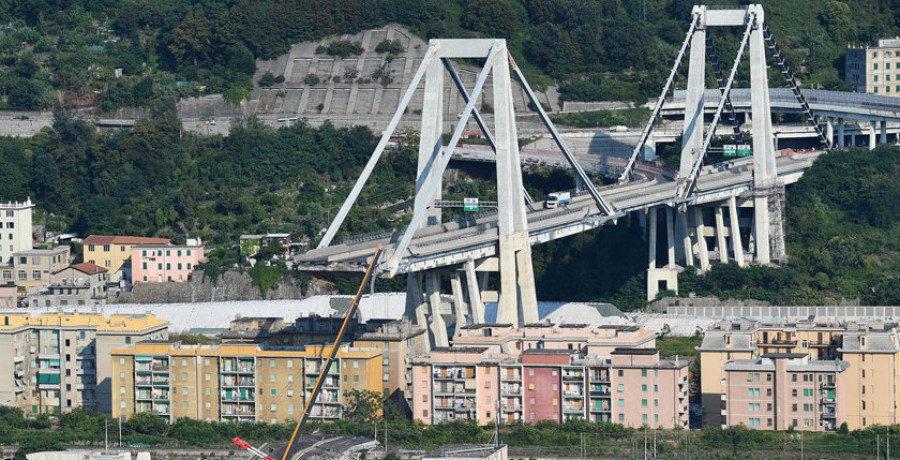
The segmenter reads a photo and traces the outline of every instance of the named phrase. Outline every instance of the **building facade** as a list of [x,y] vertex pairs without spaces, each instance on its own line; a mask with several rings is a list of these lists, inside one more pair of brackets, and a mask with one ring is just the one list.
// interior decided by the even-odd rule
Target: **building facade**
[[[29,198],[22,202],[12,202],[0,203],[0,265],[13,266],[12,258],[14,253],[28,250],[33,247],[32,210],[34,206]],[[4,281],[13,281],[11,270],[7,279],[7,270],[3,270]]]
[[70,246],[59,246],[52,249],[32,249],[13,253],[15,280],[15,284],[22,290],[27,290],[34,287],[44,286],[52,283],[54,275],[70,264]]
[[121,270],[126,261],[132,256],[132,247],[136,245],[166,245],[171,243],[170,239],[127,236],[109,236],[91,235],[84,240],[84,261],[90,263],[98,265],[108,270],[111,281],[119,281],[125,276]]
[[773,353],[764,355],[757,359],[742,359],[730,361],[724,365],[726,377],[726,406],[724,417],[726,426],[745,426],[752,429],[771,430],[836,431],[845,416],[848,363],[834,360],[811,360],[807,354]]
[[[870,426],[896,424],[898,420],[895,408],[900,400],[900,395],[896,383],[900,377],[900,339],[897,328],[887,328],[882,324],[818,325],[810,322],[791,324],[768,325],[745,322],[707,331],[699,348],[701,363],[701,388],[704,425],[725,426],[743,424],[760,429],[788,429],[797,420],[797,429],[814,430],[835,430],[845,423],[852,430]],[[786,360],[788,376],[803,375],[815,380],[817,388],[787,392],[754,384],[750,387],[780,393],[780,401],[788,406],[777,406],[770,412],[765,404],[753,415],[740,405],[730,406],[733,395],[741,395],[746,389],[745,374],[735,377],[731,373],[741,369],[754,368],[753,374],[776,376],[771,372],[782,362],[778,359]],[[794,413],[793,407],[799,407],[799,413]]]
[[857,92],[898,97],[900,92],[900,38],[893,38],[889,39],[879,39],[876,46],[848,47],[846,51],[845,62],[845,81],[854,86]]
[[168,324],[152,315],[113,315],[69,313],[44,314],[36,318],[27,313],[2,313],[0,317],[0,370],[0,405],[18,407],[30,414],[58,414],[80,407],[109,411],[110,350],[148,339],[167,338]]
[[[328,349],[322,345],[271,349],[255,344],[224,344],[217,346],[192,346],[166,341],[144,341],[133,348],[113,350],[111,354],[113,375],[112,414],[117,417],[143,412],[155,413],[170,423],[180,417],[219,422],[240,421],[275,423],[298,419],[326,360]],[[355,391],[382,392],[382,354],[379,350],[344,346],[339,350],[337,360],[326,375],[323,388],[309,415],[312,419],[329,420],[340,418],[351,403]]]
[[[661,359],[655,347],[655,334],[638,327],[610,327],[595,329],[540,324],[517,328],[502,324],[468,325],[454,338],[452,347],[435,349],[412,362],[413,418],[427,424],[461,419],[478,421],[479,425],[498,420],[502,423],[534,423],[544,420],[558,422],[579,419],[601,422],[614,422],[636,427],[646,425],[656,428],[686,428],[688,424],[688,369],[691,359]],[[471,346],[478,341],[482,346]]]
[[181,282],[190,281],[195,267],[203,256],[204,247],[200,246],[141,245],[132,247],[131,252],[131,261],[132,283],[144,283]]
[[73,305],[104,305],[107,294],[107,288],[106,284],[108,271],[104,268],[90,263],[83,263],[67,267],[51,276],[52,282],[37,292],[28,293],[28,305],[32,307],[66,306]]

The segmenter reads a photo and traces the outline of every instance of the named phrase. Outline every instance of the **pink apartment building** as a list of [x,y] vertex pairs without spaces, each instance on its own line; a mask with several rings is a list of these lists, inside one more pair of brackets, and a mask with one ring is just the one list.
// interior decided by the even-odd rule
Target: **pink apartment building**
[[765,430],[786,430],[790,428],[807,431],[834,431],[845,418],[846,393],[849,363],[838,360],[810,360],[807,354],[771,353],[756,359],[740,359],[727,362],[724,366],[726,377],[725,409],[722,414],[726,426],[743,425],[752,429]]
[[203,246],[195,246],[145,245],[132,247],[131,252],[132,280],[134,284],[141,283],[182,282],[190,280],[195,267],[203,256]]
[[439,348],[414,360],[412,367],[412,406],[414,418],[427,424],[462,419],[484,424],[499,419],[504,423],[535,423],[542,420],[560,422],[574,419],[621,423],[635,428],[646,424],[652,428],[688,427],[688,368],[691,359],[660,359],[655,346],[656,335],[639,327],[609,327],[596,329],[538,324],[516,329],[502,323],[464,326],[453,340],[452,348]]

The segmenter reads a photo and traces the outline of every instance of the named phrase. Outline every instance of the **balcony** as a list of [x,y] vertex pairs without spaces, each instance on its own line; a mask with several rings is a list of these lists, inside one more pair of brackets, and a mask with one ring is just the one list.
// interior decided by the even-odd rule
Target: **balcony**
[[820,386],[821,388],[826,389],[831,389],[835,388],[835,382],[833,381],[825,381],[820,384]]
[[581,372],[578,372],[574,373],[564,373],[562,377],[564,381],[580,381],[584,380],[584,376]]
[[821,418],[826,419],[835,419],[836,417],[836,413],[834,412],[824,412],[821,414]]
[[505,374],[501,374],[501,381],[520,381],[521,379],[521,375],[517,373],[511,374],[503,373]]
[[57,350],[57,352],[43,353],[39,353],[38,355],[38,359],[41,360],[58,360],[60,359],[60,355]]
[[502,407],[503,412],[518,412],[522,410],[522,406],[520,405],[507,405]]
[[582,398],[584,394],[578,391],[564,391],[563,393],[563,397],[566,398]]
[[13,361],[15,363],[20,363],[24,362],[24,355],[16,355],[18,356],[14,356]]
[[678,412],[681,413],[687,413],[688,411],[688,405],[684,404],[682,404],[678,406]]
[[76,374],[79,375],[95,375],[96,373],[96,369],[92,368],[77,368],[76,370]]
[[773,346],[792,347],[796,346],[798,342],[797,340],[779,339],[771,339],[771,338],[766,341],[761,341],[757,344],[760,346]]
[[504,395],[514,395],[516,396],[521,395],[522,391],[521,387],[515,386],[513,387],[509,386],[505,386],[501,388],[501,394]]
[[563,408],[563,412],[567,414],[583,414],[584,410],[583,407],[573,406],[564,406]]

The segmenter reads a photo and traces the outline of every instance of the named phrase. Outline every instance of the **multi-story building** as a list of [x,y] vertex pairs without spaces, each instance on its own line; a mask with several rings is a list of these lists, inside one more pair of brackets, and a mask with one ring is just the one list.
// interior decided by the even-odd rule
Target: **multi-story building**
[[166,338],[168,334],[167,322],[150,315],[113,315],[70,313],[45,314],[35,317],[28,313],[2,313],[0,317],[0,369],[5,369],[0,375],[0,405],[19,407],[29,414],[60,413],[79,407],[87,407],[109,412],[110,365],[109,354],[111,349],[126,346],[141,340]]
[[[138,412],[152,412],[170,421],[183,417],[212,421],[246,421],[275,423],[298,418],[325,362],[328,347],[323,345],[309,345],[305,347],[267,347],[256,344],[224,344],[217,346],[183,345],[179,342],[147,341],[136,344],[133,349],[112,350],[112,371],[114,376],[112,398],[113,416],[129,416]],[[339,418],[351,402],[354,392],[366,390],[382,393],[382,352],[376,349],[343,346],[338,352],[337,360],[326,375],[323,389],[310,413],[313,419],[331,420]]]
[[92,235],[84,239],[84,261],[98,265],[109,270],[110,281],[118,282],[126,275],[122,270],[123,265],[132,257],[132,247],[136,245],[166,245],[171,243],[170,239],[127,236],[106,236]]
[[[31,249],[33,245],[32,211],[33,205],[29,198],[22,202],[12,202],[0,203],[0,265],[13,266],[12,258],[14,253]],[[3,280],[7,282],[13,281],[11,269],[3,269]]]
[[[726,328],[707,331],[699,348],[701,359],[701,398],[704,424],[725,426],[751,422],[738,416],[727,419],[730,387],[733,383],[727,373],[738,364],[743,368],[766,357],[781,356],[793,357],[792,366],[797,366],[797,357],[805,357],[808,366],[832,369],[828,366],[846,366],[835,379],[822,378],[834,384],[819,388],[842,396],[838,398],[824,398],[836,401],[816,406],[814,418],[798,417],[799,428],[831,430],[846,422],[849,429],[859,429],[876,424],[885,425],[899,422],[896,411],[900,396],[896,383],[900,377],[900,337],[897,328],[885,328],[883,324],[865,325],[850,324],[839,327],[818,325],[810,322],[793,324],[769,325],[745,322]],[[771,426],[764,419],[765,410],[756,418],[763,420],[761,425],[752,425],[764,429],[783,429],[793,424],[793,416],[787,425],[773,418]],[[803,407],[814,404],[790,393],[782,395],[784,401]],[[816,371],[809,371],[817,379]],[[769,359],[765,365],[774,365]]]
[[51,283],[55,274],[70,264],[70,247],[65,245],[50,249],[32,249],[13,253],[15,277],[15,284],[21,289],[26,290],[30,288],[47,285]]
[[30,293],[28,297],[28,303],[31,307],[81,305],[99,305],[105,303],[107,292],[107,269],[88,262],[67,267],[52,275],[52,283],[35,293]]
[[844,413],[848,400],[846,381],[849,377],[849,363],[835,360],[811,360],[807,354],[771,353],[756,359],[735,359],[724,364],[726,393],[725,397],[726,407],[723,413],[726,426],[743,425],[752,429],[771,430],[835,431],[846,418]]
[[857,92],[868,93],[898,97],[900,92],[900,38],[891,38],[889,39],[879,39],[876,46],[849,46],[846,51],[845,62],[845,81],[854,86]]
[[[382,378],[384,395],[401,404],[403,409],[407,409],[408,399],[412,393],[408,376],[410,371],[408,364],[411,358],[426,352],[428,345],[428,337],[423,328],[415,328],[401,321],[383,321],[371,319],[363,324],[354,323],[349,329],[346,341],[356,347],[378,349],[382,351],[383,374]],[[336,337],[343,321],[343,317],[311,315],[297,318],[294,323],[285,323],[282,318],[262,317],[246,317],[237,319],[231,322],[229,329],[223,332],[222,337],[225,342],[252,343],[276,346],[302,346],[306,344],[328,342]]]
[[132,283],[145,283],[180,282],[190,281],[194,268],[203,256],[204,247],[200,246],[141,245],[132,247],[131,252],[131,259]]
[[467,326],[454,338],[452,347],[435,349],[413,361],[412,407],[414,418],[427,424],[459,419],[474,420],[481,424],[497,420],[507,423],[535,423],[542,420],[561,422],[574,419],[622,423],[631,426],[647,425],[661,428],[688,427],[688,369],[691,359],[661,359],[655,347],[655,334],[638,327],[607,327],[595,329],[537,324],[517,329],[503,323]]

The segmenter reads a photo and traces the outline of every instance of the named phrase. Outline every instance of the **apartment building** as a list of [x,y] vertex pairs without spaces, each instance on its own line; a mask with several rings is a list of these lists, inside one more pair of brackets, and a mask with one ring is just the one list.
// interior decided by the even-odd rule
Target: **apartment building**
[[[798,429],[833,430],[846,422],[849,429],[858,429],[877,424],[884,425],[898,423],[896,409],[900,396],[896,383],[900,376],[900,340],[897,327],[885,327],[884,323],[833,325],[820,325],[810,322],[791,324],[762,324],[751,321],[720,326],[705,333],[703,342],[699,347],[701,363],[701,398],[704,424],[725,426],[743,423],[750,427],[746,412],[727,418],[737,407],[730,408],[729,391],[744,391],[729,389],[730,385],[737,385],[742,377],[732,381],[728,369],[745,368],[756,362],[755,366],[771,367],[777,364],[771,357],[786,357],[795,368],[801,356],[810,369],[809,374],[821,386],[813,393],[823,401],[804,400],[792,392],[782,395],[782,400],[802,408],[814,407],[812,416],[797,417]],[[772,417],[774,413],[764,411],[749,418],[760,419],[761,425],[751,425],[762,429],[785,429],[793,424],[794,417],[789,417],[787,422]],[[838,364],[842,369],[833,378],[815,372],[827,372]],[[837,397],[824,397],[819,390],[832,393]],[[835,382],[822,387],[818,375],[822,375],[823,382]],[[772,418],[772,425],[768,424],[767,418]]]
[[84,239],[84,261],[106,268],[109,272],[111,281],[118,282],[126,275],[122,270],[123,265],[132,257],[132,247],[136,245],[167,245],[171,243],[170,239],[127,236],[111,236],[91,235]]
[[[465,326],[453,340],[452,348],[438,348],[416,359],[412,366],[412,411],[415,419],[428,424],[460,419],[476,421],[481,424],[499,420],[504,423],[535,423],[542,420],[561,422],[574,419],[620,423],[636,427],[644,424],[657,428],[688,427],[688,368],[691,359],[660,359],[655,346],[656,335],[639,327],[608,327],[595,329],[537,324],[515,329],[506,323]],[[483,346],[472,346],[476,341]]]
[[[12,201],[0,204],[0,265],[13,266],[12,258],[14,253],[31,249],[34,241],[32,223],[32,210],[34,206],[29,198],[22,202]],[[3,282],[9,282],[14,280],[11,268],[3,268]]]
[[891,38],[889,39],[878,39],[875,46],[849,46],[846,51],[845,60],[845,81],[854,86],[857,92],[897,97],[900,92],[900,38]]
[[[370,320],[364,324],[352,323],[344,340],[356,347],[382,350],[382,380],[383,390],[386,395],[406,408],[411,392],[409,376],[410,370],[408,364],[411,358],[426,352],[428,348],[428,337],[423,328],[417,328],[401,321]],[[282,318],[262,317],[244,317],[232,321],[228,330],[224,331],[222,337],[225,342],[265,344],[273,346],[303,346],[307,344],[333,341],[340,329],[344,318],[336,316],[326,317],[314,315],[297,318],[293,323],[285,323]]]
[[[243,421],[276,423],[298,418],[325,362],[328,349],[325,345],[311,345],[304,347],[267,347],[256,344],[223,344],[216,346],[183,345],[179,342],[161,341],[144,341],[129,349],[118,349],[111,352],[113,377],[112,416],[129,416],[138,412],[151,412],[171,422],[180,417],[222,422]],[[333,420],[342,416],[355,391],[365,390],[382,392],[382,354],[380,350],[345,346],[339,350],[337,360],[327,374],[322,391],[309,416],[314,419]]]
[[13,269],[15,273],[15,283],[20,289],[26,291],[30,288],[47,285],[51,283],[55,274],[69,265],[71,255],[69,246],[61,246],[51,249],[32,249],[13,253]]
[[759,359],[740,359],[729,361],[724,365],[726,394],[725,394],[726,408],[723,412],[726,427],[742,425],[752,429],[771,430],[835,431],[846,418],[845,411],[849,401],[847,393],[848,363],[835,360],[811,360],[807,354],[782,353],[763,354]]
[[132,283],[186,282],[191,280],[194,269],[204,255],[204,246],[140,245],[131,248],[131,261]]
[[19,407],[29,414],[55,414],[67,412],[74,408],[85,407],[109,412],[109,394],[110,376],[109,353],[112,348],[118,348],[147,339],[162,339],[168,336],[168,323],[151,315],[111,315],[75,313],[49,313],[34,317],[29,313],[2,313],[0,317],[0,369],[7,369],[0,373],[0,405]]

